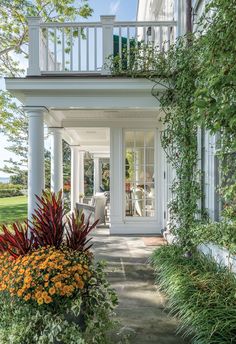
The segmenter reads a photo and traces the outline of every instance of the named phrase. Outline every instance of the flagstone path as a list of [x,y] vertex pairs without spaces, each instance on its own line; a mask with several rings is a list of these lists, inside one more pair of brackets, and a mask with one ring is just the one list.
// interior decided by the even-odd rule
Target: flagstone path
[[154,284],[154,279],[153,272],[147,261],[153,250],[157,247],[163,244],[163,239],[158,237],[109,236],[108,229],[97,229],[93,235],[94,249],[96,259],[104,259],[108,261],[107,271],[109,280],[118,293],[119,301],[119,305],[116,311],[117,317],[121,324],[118,335],[114,334],[112,337],[112,343],[124,343],[119,338],[128,336],[130,340],[125,343],[138,344],[185,344],[189,342],[176,335],[177,320],[169,316],[164,309],[165,301],[163,294],[159,292],[157,288]]

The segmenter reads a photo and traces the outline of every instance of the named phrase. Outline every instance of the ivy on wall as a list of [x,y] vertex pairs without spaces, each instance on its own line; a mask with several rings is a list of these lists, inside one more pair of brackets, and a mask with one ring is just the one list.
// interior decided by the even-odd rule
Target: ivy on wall
[[236,118],[236,32],[235,28],[236,8],[236,1],[214,0],[206,7],[206,15],[207,19],[202,27],[207,32],[199,37],[199,67],[198,78],[196,83],[195,102],[195,111],[197,121],[214,134],[218,133],[219,138],[218,147],[220,163],[221,177],[220,191],[224,206],[223,215],[225,218],[236,221]]

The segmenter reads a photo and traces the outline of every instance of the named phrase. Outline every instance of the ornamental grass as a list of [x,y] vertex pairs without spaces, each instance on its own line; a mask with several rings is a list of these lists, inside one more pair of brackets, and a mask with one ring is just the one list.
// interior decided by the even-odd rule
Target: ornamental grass
[[225,268],[218,266],[215,262],[207,258],[200,253],[195,253],[190,257],[186,257],[181,248],[174,245],[166,245],[156,250],[151,257],[151,262],[156,274],[156,280],[160,287],[165,293],[167,297],[167,306],[171,313],[179,318],[179,332],[191,339],[190,342],[196,344],[225,344],[236,343],[236,277]]

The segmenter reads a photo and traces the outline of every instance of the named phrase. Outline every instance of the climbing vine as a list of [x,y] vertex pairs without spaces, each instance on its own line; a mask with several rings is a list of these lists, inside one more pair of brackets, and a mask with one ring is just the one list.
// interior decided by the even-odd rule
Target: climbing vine
[[[162,133],[162,146],[166,152],[167,158],[174,170],[176,176],[172,186],[173,199],[169,205],[172,231],[178,232],[178,237],[182,246],[189,251],[195,244],[193,232],[196,228],[197,223],[204,218],[203,214],[199,206],[199,201],[202,197],[201,182],[202,175],[198,167],[198,153],[197,134],[199,129],[209,130],[211,134],[217,134],[218,139],[217,146],[220,166],[221,182],[219,187],[224,207],[223,215],[226,219],[236,223],[236,87],[236,42],[235,20],[236,16],[236,1],[214,0],[206,7],[205,15],[200,20],[197,32],[184,36],[168,49],[161,51],[141,42],[131,50],[130,56],[126,55],[127,49],[122,52],[122,61],[118,55],[110,60],[110,65],[113,75],[126,75],[134,77],[145,77],[156,82],[152,92],[159,102],[163,113],[162,120],[164,129]],[[160,91],[160,84],[165,91]]]
[[232,221],[236,221],[236,121],[236,47],[235,43],[236,39],[235,23],[236,13],[236,1],[214,0],[206,7],[206,18],[203,29],[207,32],[198,39],[201,47],[199,51],[199,73],[196,85],[195,100],[195,110],[198,122],[212,133],[218,135],[218,155],[220,162],[221,179],[220,192],[223,204],[223,217]]
[[171,86],[161,97],[158,95],[164,114],[162,121],[163,121],[164,130],[161,137],[162,146],[167,154],[167,159],[174,169],[176,177],[172,185],[173,198],[169,205],[171,229],[175,232],[178,231],[178,236],[182,246],[189,249],[192,245],[192,229],[197,220],[198,206],[198,201],[201,196],[200,182],[200,172],[198,168],[198,151],[197,138],[198,124],[194,117],[194,99],[193,94],[196,88],[195,82],[198,71],[196,48],[193,35],[189,35],[177,41],[179,42],[166,52],[165,57],[166,63],[162,65],[162,77],[166,76],[166,83]]

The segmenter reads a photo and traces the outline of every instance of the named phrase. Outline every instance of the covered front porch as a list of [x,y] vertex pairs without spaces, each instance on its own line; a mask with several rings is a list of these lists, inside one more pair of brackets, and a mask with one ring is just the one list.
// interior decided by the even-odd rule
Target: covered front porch
[[110,200],[109,209],[110,230],[112,234],[143,234],[160,233],[165,223],[165,157],[160,144],[161,124],[159,120],[161,114],[158,108],[158,103],[151,93],[153,82],[143,79],[100,77],[66,77],[32,77],[23,79],[7,79],[7,88],[23,103],[29,119],[29,161],[28,214],[30,218],[35,206],[35,195],[40,195],[44,187],[44,126],[48,127],[52,137],[51,152],[51,189],[57,193],[63,186],[62,142],[63,138],[71,146],[71,209],[75,209],[76,203],[81,202],[81,197],[84,192],[84,155],[88,152],[94,157],[94,195],[100,191],[99,159],[105,158],[110,159]]

